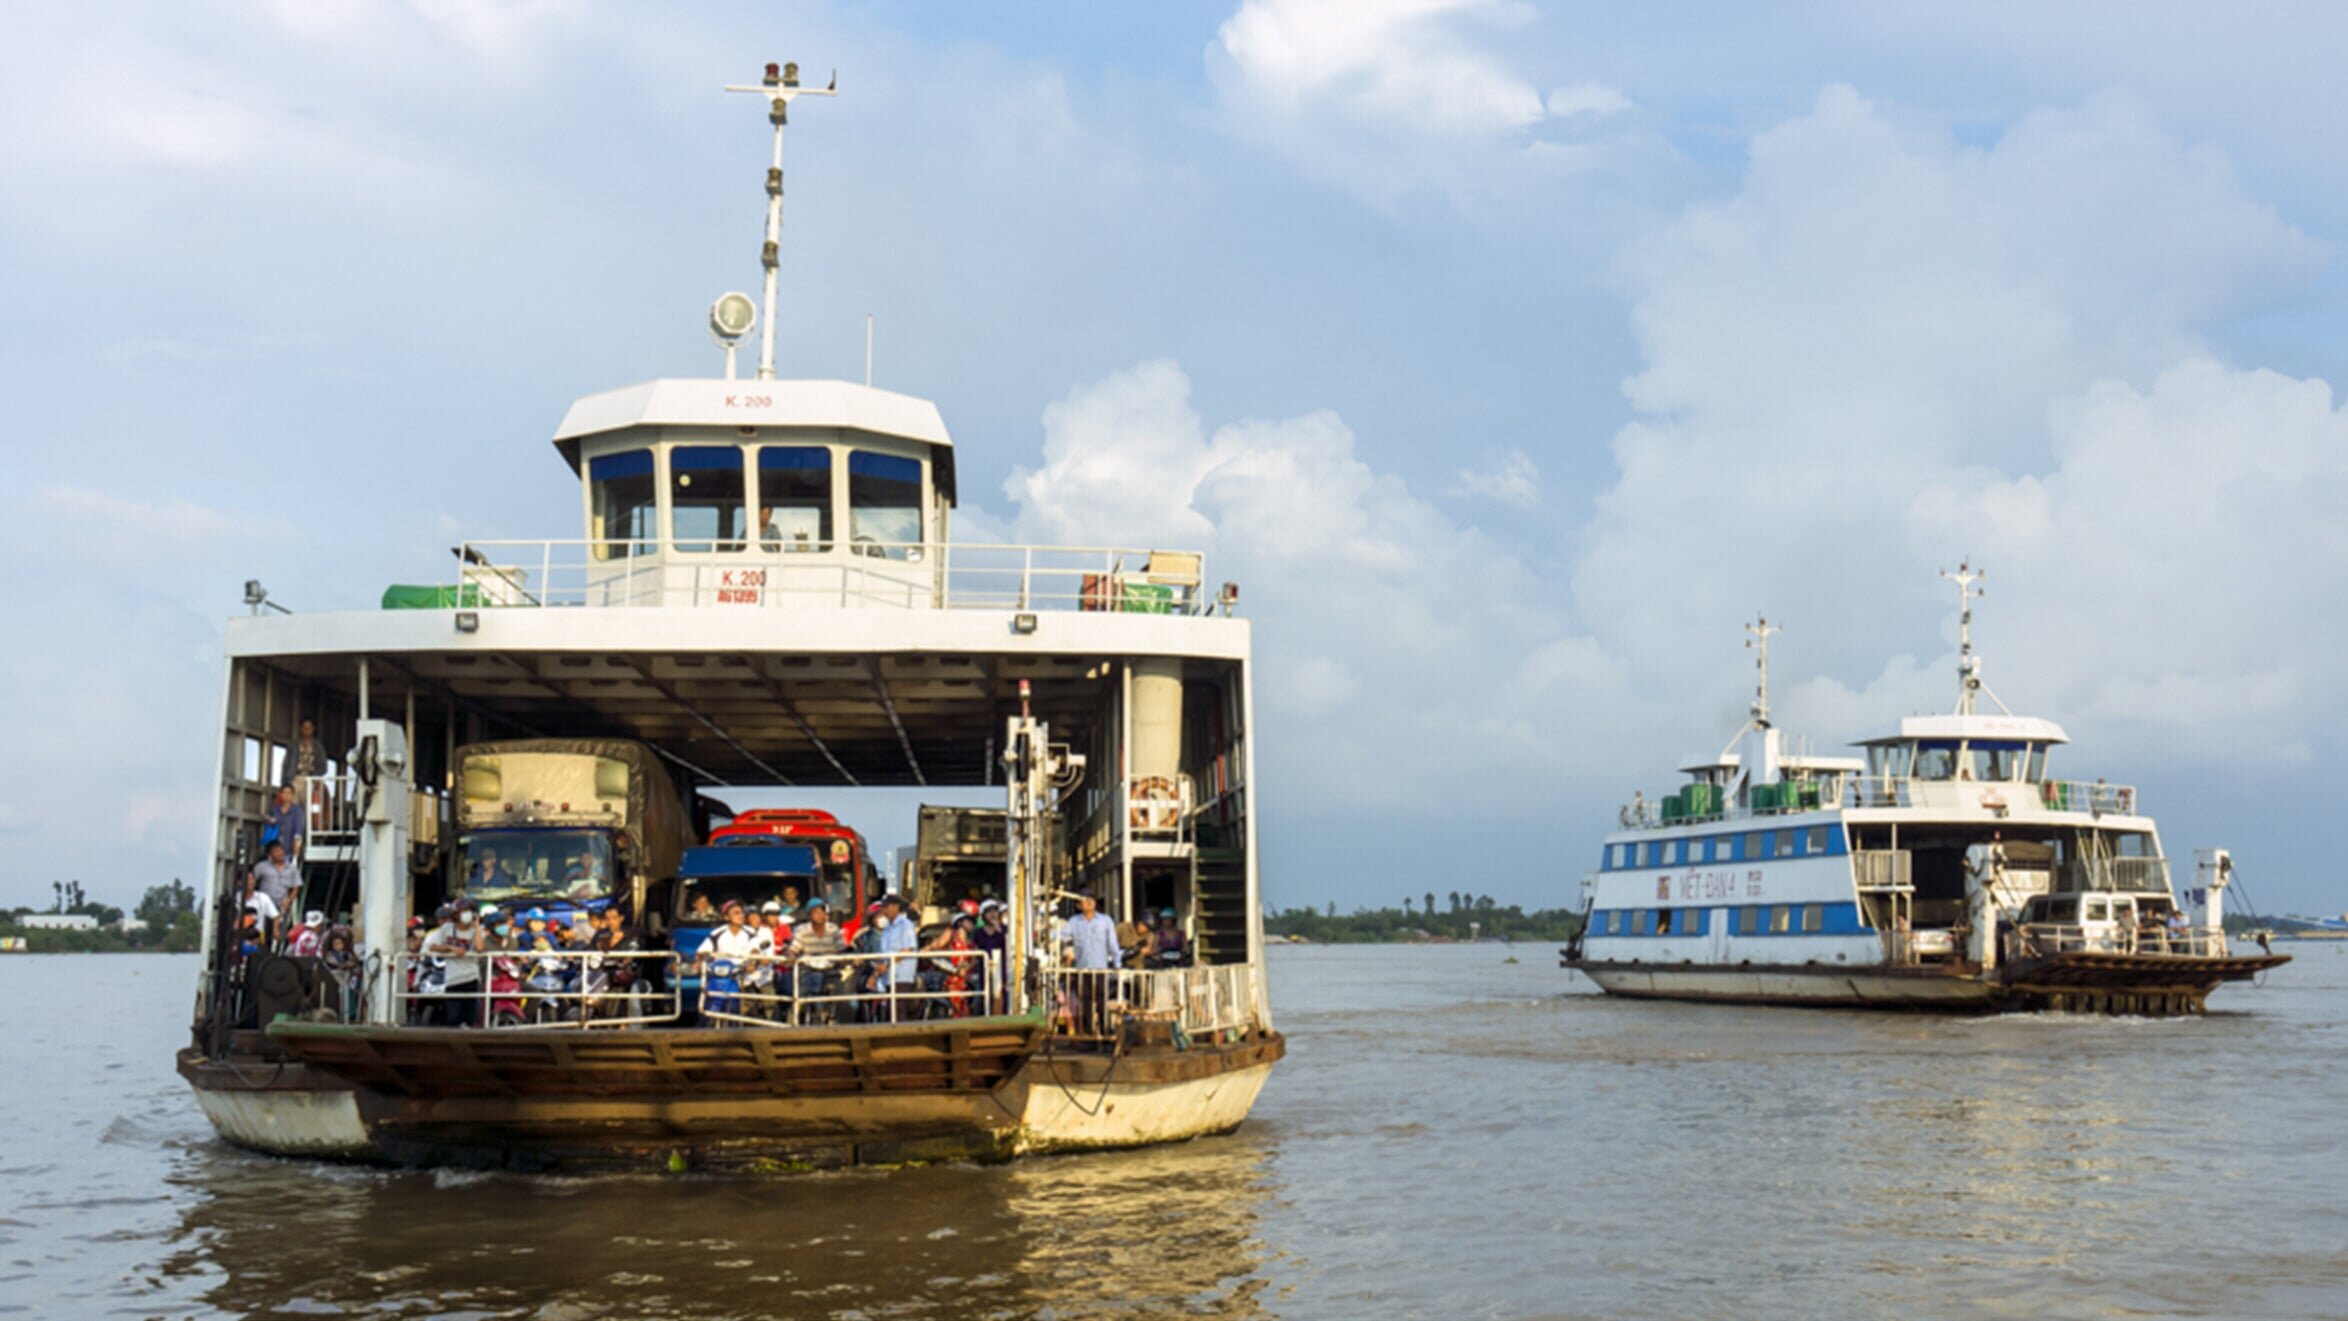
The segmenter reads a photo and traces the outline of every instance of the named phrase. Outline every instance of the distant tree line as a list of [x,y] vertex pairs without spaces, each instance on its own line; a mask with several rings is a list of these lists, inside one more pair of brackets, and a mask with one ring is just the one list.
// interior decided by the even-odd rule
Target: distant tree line
[[1517,905],[1500,905],[1490,896],[1451,890],[1440,905],[1435,892],[1403,897],[1399,907],[1372,909],[1357,907],[1353,912],[1340,916],[1333,901],[1322,910],[1302,906],[1274,913],[1266,921],[1268,935],[1295,936],[1324,943],[1364,943],[1442,939],[1564,940],[1581,929],[1581,915],[1565,909],[1540,909],[1528,913]]
[[[122,931],[123,909],[89,899],[79,880],[53,882],[54,905],[46,909],[22,907],[0,911],[0,935],[24,937],[29,952],[192,952],[199,947],[201,932],[196,890],[175,877],[170,883],[149,887],[130,914],[146,924],[143,930]],[[95,930],[57,930],[26,927],[17,919],[37,913],[90,916],[99,924]]]

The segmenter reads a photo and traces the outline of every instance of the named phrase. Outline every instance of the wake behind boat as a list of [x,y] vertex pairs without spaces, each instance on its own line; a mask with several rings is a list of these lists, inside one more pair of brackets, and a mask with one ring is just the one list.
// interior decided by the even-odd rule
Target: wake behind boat
[[[727,358],[724,379],[657,380],[577,400],[553,437],[585,516],[582,540],[458,546],[458,582],[390,589],[378,610],[272,614],[257,583],[228,631],[204,968],[180,1071],[222,1136],[262,1152],[421,1164],[552,1167],[652,1164],[778,1169],[1142,1145],[1222,1132],[1241,1124],[1284,1045],[1269,1016],[1258,896],[1250,627],[1191,550],[954,544],[955,448],[933,403],[848,382],[773,378],[783,125],[796,97],[831,94],[772,64],[756,86],[772,124],[758,376],[734,379],[735,348],[761,318],[747,295],[721,296],[709,323]],[[815,786],[980,788],[1002,804],[950,861],[907,873],[931,892],[889,897],[856,829],[812,808],[731,812],[715,793]],[[252,889],[354,921],[359,950],[304,951]],[[1085,906],[1152,926],[1120,956]]]
[[[2222,925],[2232,861],[2223,849],[2197,853],[2195,883],[2179,902],[2156,828],[2129,786],[2050,779],[2049,758],[2068,738],[2054,721],[2011,714],[1985,686],[1969,634],[1980,571],[1963,565],[1952,575],[1960,595],[1959,698],[1953,714],[1904,718],[1896,731],[1859,742],[1865,759],[1790,752],[1768,709],[1768,621],[1748,625],[1760,672],[1750,720],[1719,756],[1682,767],[1688,783],[1656,804],[1637,795],[1605,842],[1600,868],[1582,878],[1586,929],[1562,960],[1614,996],[1960,1011],[2051,1009],[2156,1015],[2199,1012],[2215,987],[2288,962],[2286,955],[2232,953]],[[1977,709],[1986,694],[1998,713]]]

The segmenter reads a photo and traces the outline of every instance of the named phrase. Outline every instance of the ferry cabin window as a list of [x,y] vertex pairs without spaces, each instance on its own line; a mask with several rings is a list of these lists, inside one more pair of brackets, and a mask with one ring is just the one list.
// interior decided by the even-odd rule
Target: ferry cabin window
[[1925,780],[1948,780],[1956,777],[1959,747],[1957,741],[1919,741],[1916,747],[1914,777]]
[[1808,833],[1806,852],[1813,856],[1827,854],[1830,850],[1829,827],[1814,827]]
[[1773,856],[1774,848],[1774,832],[1756,832],[1744,836],[1743,860],[1761,860]]
[[1773,933],[1786,933],[1790,927],[1791,906],[1778,905],[1769,908],[1769,930]]
[[1748,905],[1738,908],[1737,935],[1751,935],[1758,932],[1761,907]]
[[1633,935],[1643,935],[1647,933],[1648,927],[1648,910],[1633,910],[1631,917],[1631,930]]
[[1982,781],[2004,782],[2014,780],[2023,767],[2024,745],[2017,741],[1992,741],[1976,740],[1969,743],[1968,754],[1970,759],[1972,778]]
[[1665,865],[1664,858],[1665,841],[1648,841],[1644,846],[1646,866],[1657,867]]
[[922,486],[920,462],[912,459],[857,450],[848,457],[851,548],[861,554],[900,560],[919,557],[912,549],[922,541]]
[[1804,905],[1802,911],[1802,930],[1807,933],[1813,933],[1821,931],[1823,927],[1823,906],[1818,904]]
[[1797,832],[1792,830],[1775,832],[1775,857],[1790,857],[1794,855]]
[[823,447],[770,445],[757,447],[758,502],[762,510],[759,538],[762,551],[828,551],[833,540],[831,451]]
[[2113,855],[2122,858],[2148,858],[2158,856],[2149,834],[2138,831],[2110,832],[2109,837]]
[[672,540],[675,550],[691,553],[730,552],[744,550],[748,534],[748,514],[742,450],[735,446],[679,446],[670,451]]
[[656,525],[656,496],[653,455],[649,450],[637,450],[591,459],[589,465],[592,552],[597,560],[625,559],[634,554],[649,553],[658,535]]
[[1658,935],[1665,935],[1672,934],[1674,930],[1674,910],[1666,909],[1658,909],[1655,913],[1655,930]]

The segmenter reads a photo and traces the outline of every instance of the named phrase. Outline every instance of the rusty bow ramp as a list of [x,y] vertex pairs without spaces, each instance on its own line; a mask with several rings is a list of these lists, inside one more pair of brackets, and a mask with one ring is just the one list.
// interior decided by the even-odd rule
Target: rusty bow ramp
[[2204,956],[2085,951],[2070,951],[2007,966],[2001,973],[2004,985],[1999,999],[2006,1008],[2159,1016],[2204,1013],[2207,996],[2223,982],[2248,979],[2290,961],[2289,955]]
[[1002,1159],[1013,1153],[1017,1120],[994,1095],[1044,1043],[1047,1027],[1038,1015],[913,1024],[784,1031],[709,1028],[619,1031],[569,1028],[491,1033],[465,1028],[390,1028],[281,1021],[268,1028],[269,1041],[311,1070],[347,1081],[357,1090],[360,1114],[384,1158],[400,1163],[544,1169],[634,1167],[820,1168],[926,1159]]

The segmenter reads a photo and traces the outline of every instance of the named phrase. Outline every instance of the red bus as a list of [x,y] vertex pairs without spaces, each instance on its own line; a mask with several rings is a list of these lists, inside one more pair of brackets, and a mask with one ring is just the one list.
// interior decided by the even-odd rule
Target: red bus
[[766,843],[779,837],[806,841],[818,845],[823,873],[820,891],[834,907],[845,905],[845,910],[835,913],[845,937],[852,939],[861,925],[867,905],[881,896],[882,888],[872,866],[868,844],[860,832],[840,822],[832,813],[816,809],[755,809],[741,813],[728,824],[711,831],[709,845]]

